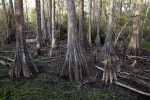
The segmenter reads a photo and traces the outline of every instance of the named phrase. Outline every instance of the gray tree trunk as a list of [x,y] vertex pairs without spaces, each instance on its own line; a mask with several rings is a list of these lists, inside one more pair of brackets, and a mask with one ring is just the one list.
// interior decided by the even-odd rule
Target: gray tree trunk
[[88,68],[82,52],[80,47],[80,43],[78,43],[79,39],[78,37],[79,33],[77,29],[77,22],[75,9],[75,5],[74,0],[67,0],[68,16],[68,35],[67,50],[66,57],[63,69],[62,70],[61,76],[65,77],[69,77],[70,81],[73,81],[75,79],[76,81],[80,81],[81,80],[86,79],[86,78],[88,74]]
[[26,46],[25,36],[24,29],[24,22],[23,7],[23,0],[15,0],[15,13],[16,29],[16,54],[14,64],[12,68],[9,73],[9,76],[13,78],[19,78],[24,77],[28,78],[34,76],[32,75],[38,72],[38,69],[33,64],[29,56]]
[[86,49],[86,45],[85,47],[86,43],[85,45],[85,39],[84,26],[84,0],[79,0],[79,10],[80,8],[79,13],[79,34],[81,47],[83,51]]
[[51,45],[50,56],[55,56],[59,53],[56,51],[57,44],[56,43],[56,38],[55,25],[55,0],[52,0],[52,40]]
[[92,7],[92,0],[89,0],[89,20],[88,33],[88,38],[89,46],[92,47],[91,32],[91,19]]
[[44,4],[44,0],[41,0],[41,29],[43,37],[42,35],[43,46],[44,44],[45,46],[48,45],[48,35],[46,23],[45,18]]
[[57,0],[57,16],[58,28],[58,35],[60,40],[61,33],[60,32],[61,24],[61,20],[60,7],[60,0]]
[[113,52],[114,50],[113,51],[112,37],[112,31],[113,17],[113,12],[114,0],[110,0],[109,13],[108,23],[107,28],[106,36],[105,43],[103,48],[106,53],[109,54]]
[[146,5],[148,5],[147,8],[145,15],[145,16],[142,27],[140,37],[140,43],[142,41],[144,29],[146,27],[144,27],[146,22],[149,11],[150,7],[150,2]]
[[50,13],[49,11],[49,18],[50,16],[49,21],[49,30],[50,42],[52,39],[52,0],[49,0],[49,9]]
[[41,37],[42,39],[41,30],[41,8],[40,10],[41,6],[40,8],[41,3],[40,5],[40,0],[35,0],[36,4],[36,14],[37,18],[36,22],[37,20],[37,25],[36,38],[36,48],[37,54],[40,54],[41,52]]
[[100,0],[99,3],[99,13],[98,17],[97,30],[97,34],[95,42],[96,46],[101,46],[100,33],[100,26],[101,20],[102,6],[102,0]]
[[113,67],[112,63],[114,58],[116,59],[117,57],[114,51],[112,41],[112,32],[113,18],[113,14],[114,0],[110,0],[109,13],[109,15],[107,29],[105,43],[103,49],[104,55],[105,53],[104,58],[106,63],[105,66],[104,70],[103,77],[102,81],[106,81],[104,82],[110,81],[110,83],[113,83],[111,82],[117,80],[117,78],[114,70]]
[[[8,27],[8,18],[5,5],[5,1],[3,0],[2,1],[3,10],[4,14],[5,24],[6,36],[9,37],[10,33],[10,31]],[[7,42],[7,39],[6,40]]]
[[127,54],[130,55],[139,56],[143,53],[141,51],[140,40],[139,36],[140,34],[140,22],[141,18],[140,20],[141,13],[142,7],[141,9],[142,5],[142,0],[137,0],[136,3],[136,9],[134,13],[133,20],[133,31],[131,39],[127,50]]
[[8,37],[6,38],[8,38],[7,41],[8,42],[15,41],[15,37],[16,39],[15,34],[16,34],[15,31],[15,25],[14,27],[15,23],[14,12],[13,4],[12,0],[9,0],[9,4],[8,13],[8,26],[10,33]]

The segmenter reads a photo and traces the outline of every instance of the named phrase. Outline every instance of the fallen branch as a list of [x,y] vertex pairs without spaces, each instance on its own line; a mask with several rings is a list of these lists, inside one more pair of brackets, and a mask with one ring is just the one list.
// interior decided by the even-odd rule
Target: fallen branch
[[136,58],[144,60],[150,60],[148,57],[144,57],[136,56],[132,56],[126,55],[127,57],[131,59]]
[[35,61],[46,60],[50,59],[59,58],[60,56],[56,57],[54,57],[44,58],[33,60]]
[[2,59],[13,62],[15,61],[13,59],[0,56],[0,59]]
[[119,73],[124,74],[136,77],[142,78],[142,79],[150,81],[150,78],[138,75],[134,75],[126,72],[121,72]]
[[1,60],[0,59],[0,64],[2,64],[4,66],[9,66],[11,65],[7,63]]
[[[138,93],[143,95],[150,96],[150,93],[148,93],[138,90],[126,85],[119,82],[115,82],[115,84],[123,87],[131,90]],[[94,66],[97,68],[102,71],[105,71],[103,70],[105,69],[98,66]],[[124,77],[120,75],[119,74],[120,77],[125,78],[127,77]],[[117,75],[118,77],[118,74]]]
[[143,95],[150,96],[150,93],[147,93],[136,89],[126,85],[119,82],[115,82],[116,85],[121,86],[128,89],[138,93]]
[[54,59],[50,61],[35,61],[33,62],[40,63],[50,63],[58,59]]

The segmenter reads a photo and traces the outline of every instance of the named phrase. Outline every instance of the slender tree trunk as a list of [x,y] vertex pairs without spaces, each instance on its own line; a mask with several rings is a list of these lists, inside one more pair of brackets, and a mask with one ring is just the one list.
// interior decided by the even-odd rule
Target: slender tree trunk
[[140,19],[141,11],[142,7],[141,9],[142,5],[142,0],[137,0],[136,3],[136,9],[134,13],[133,22],[133,31],[131,39],[127,50],[127,54],[130,55],[139,56],[143,53],[141,51],[140,40],[139,36],[140,34]]
[[50,38],[50,42],[52,39],[52,0],[49,0],[50,13],[48,14],[50,14],[49,25],[49,30],[50,28],[49,32],[50,36],[49,34]]
[[[5,5],[5,1],[3,0],[2,0],[2,4],[4,13],[5,24],[6,34],[7,38],[10,34],[10,31],[8,27],[8,18]],[[7,40],[6,39],[6,41],[7,41]]]
[[9,73],[9,76],[13,78],[19,78],[24,77],[28,78],[34,76],[32,75],[38,72],[38,68],[37,70],[36,66],[34,66],[29,56],[26,46],[25,38],[24,29],[24,22],[23,7],[23,0],[15,0],[15,13],[16,29],[16,54],[14,64],[12,68]]
[[105,22],[107,25],[108,21],[108,17],[106,8],[106,4],[104,2],[103,4],[103,9],[105,16]]
[[8,27],[10,31],[10,33],[7,38],[7,43],[12,42],[10,41],[15,41],[15,37],[16,39],[15,34],[16,34],[15,31],[15,26],[14,28],[15,23],[14,12],[12,0],[9,0],[9,4],[8,13]]
[[88,33],[88,38],[89,46],[91,47],[92,46],[91,33],[91,18],[92,6],[92,0],[89,0],[89,20]]
[[122,13],[122,0],[120,0],[120,12],[119,17],[120,27],[122,24],[122,19],[121,21],[122,17],[121,19]]
[[101,20],[102,6],[102,0],[100,0],[99,3],[99,13],[98,17],[97,30],[97,34],[95,42],[96,46],[101,46],[100,35],[100,26]]
[[60,32],[61,24],[61,20],[60,7],[60,2],[59,4],[60,0],[57,0],[57,15],[58,27],[58,35],[60,40],[61,33]]
[[150,6],[150,2],[146,5],[148,5],[147,8],[145,15],[145,16],[142,27],[140,37],[140,43],[142,41],[144,28],[147,18],[149,12]]
[[110,0],[109,12],[109,16],[107,28],[106,36],[105,43],[103,48],[106,53],[109,54],[113,52],[114,50],[113,51],[112,37],[112,31],[113,17],[113,12],[114,0]]
[[128,8],[128,0],[126,0],[125,3],[126,3],[125,7],[125,11],[126,17],[125,15],[127,21]]
[[58,52],[56,50],[57,44],[56,43],[56,39],[55,26],[55,0],[52,0],[52,40],[51,45],[50,56],[54,56],[58,55]]
[[25,0],[25,4],[26,14],[27,21],[26,19],[26,28],[28,31],[28,21],[29,23],[28,18],[29,20],[28,13],[28,2],[29,1]]
[[85,43],[85,39],[84,26],[84,0],[80,0],[79,3],[79,35],[80,39],[81,47],[83,51],[86,49]]
[[46,23],[45,18],[44,4],[44,0],[41,0],[41,29],[43,37],[42,35],[43,46],[44,44],[45,46],[48,45],[48,35]]
[[78,43],[79,38],[78,37],[79,33],[77,29],[77,22],[75,9],[75,5],[74,0],[67,0],[68,16],[68,35],[67,50],[66,57],[63,69],[62,70],[61,76],[65,77],[69,77],[70,81],[73,81],[75,79],[76,81],[80,81],[81,80],[86,79],[86,78],[88,74],[88,68],[82,52],[80,47],[80,43]]
[[40,4],[40,0],[35,0],[36,4],[36,11],[37,21],[37,25],[36,38],[36,48],[37,54],[40,54],[41,52],[41,36],[42,38],[41,33],[41,11],[40,7],[41,9]]
[[109,15],[107,29],[105,43],[103,49],[105,51],[103,51],[105,55],[104,58],[106,61],[105,67],[104,69],[103,78],[102,80],[106,82],[109,81],[110,81],[111,84],[113,80],[114,81],[117,80],[116,74],[115,73],[113,69],[112,61],[116,55],[113,49],[112,38],[112,32],[113,18],[113,14],[114,0],[110,0],[109,13]]

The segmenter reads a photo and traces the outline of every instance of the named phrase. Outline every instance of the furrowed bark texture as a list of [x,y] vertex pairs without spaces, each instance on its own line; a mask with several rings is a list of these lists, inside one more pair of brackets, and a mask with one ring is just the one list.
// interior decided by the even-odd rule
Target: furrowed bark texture
[[17,34],[16,39],[16,54],[14,64],[12,68],[9,73],[9,76],[13,78],[19,78],[24,77],[28,78],[34,76],[32,75],[38,72],[38,68],[37,70],[36,66],[32,65],[34,64],[32,63],[27,50],[26,45],[25,37],[24,28],[24,22],[23,7],[23,0],[15,0],[15,13],[16,29],[16,34],[17,32],[16,36]]
[[35,0],[36,4],[36,14],[37,18],[36,22],[37,20],[37,25],[36,38],[36,50],[37,54],[40,54],[41,52],[41,40],[42,36],[41,35],[41,13],[40,4],[40,0]]
[[112,37],[112,31],[113,17],[113,12],[114,0],[110,0],[109,12],[109,16],[107,28],[106,36],[105,43],[103,49],[105,52],[105,53],[109,54],[113,52],[114,50],[113,51]]
[[140,19],[141,11],[142,7],[141,9],[142,5],[142,0],[137,0],[136,4],[136,8],[133,19],[133,31],[131,39],[127,50],[127,54],[130,55],[138,56],[142,55],[140,43],[140,37],[139,39],[140,31]]
[[68,35],[67,50],[65,62],[62,70],[61,76],[65,77],[69,77],[70,81],[73,81],[75,79],[76,81],[80,81],[81,80],[86,79],[86,78],[88,74],[88,68],[82,52],[81,50],[78,35],[79,37],[79,33],[77,29],[77,22],[76,18],[75,5],[74,0],[67,0],[68,14]]
[[88,38],[89,46],[91,47],[92,46],[91,33],[91,19],[92,7],[92,0],[89,0],[89,20],[88,33]]
[[14,12],[13,4],[12,0],[9,0],[9,4],[8,13],[8,26],[10,33],[7,37],[7,42],[10,43],[11,41],[15,41],[15,37],[16,39],[15,34],[16,34],[15,31],[15,25],[14,27],[15,23]]
[[46,45],[44,46],[48,45],[48,35],[46,23],[45,18],[44,4],[44,0],[41,0],[41,25],[42,37],[43,45]]
[[52,0],[52,40],[51,45],[50,56],[52,57],[53,56],[57,56],[58,55],[58,51],[56,49],[57,45],[56,42],[56,38],[55,25],[55,0]]
[[80,0],[79,3],[79,34],[81,46],[82,50],[84,51],[86,47],[85,46],[85,39],[84,26],[84,0]]
[[113,64],[112,66],[113,59],[116,59],[117,58],[113,48],[112,39],[112,30],[113,18],[113,14],[114,0],[110,0],[109,13],[109,15],[107,29],[105,43],[103,48],[104,56],[103,56],[105,60],[106,64],[105,65],[103,76],[103,79],[102,80],[106,82],[110,81],[110,83],[111,83],[116,80],[117,80],[117,78],[114,70],[113,69]]
[[100,33],[100,26],[101,20],[102,6],[102,0],[100,0],[99,3],[99,13],[98,17],[97,30],[97,34],[95,42],[96,46],[101,46]]

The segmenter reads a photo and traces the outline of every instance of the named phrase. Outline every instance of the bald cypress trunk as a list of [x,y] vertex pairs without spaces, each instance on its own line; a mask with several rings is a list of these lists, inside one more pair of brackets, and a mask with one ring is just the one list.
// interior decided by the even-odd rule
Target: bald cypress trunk
[[58,55],[58,51],[56,49],[57,45],[56,42],[56,38],[55,25],[55,0],[52,0],[52,40],[51,45],[50,56],[54,56]]
[[109,13],[109,15],[107,29],[105,43],[103,49],[104,55],[105,53],[104,58],[106,63],[105,66],[103,76],[102,82],[103,81],[107,82],[110,81],[110,83],[111,83],[116,80],[117,80],[117,78],[114,70],[113,67],[112,63],[114,58],[116,59],[117,58],[113,48],[112,37],[112,30],[113,18],[113,14],[114,0],[110,0]]
[[142,5],[142,0],[137,0],[136,3],[136,9],[134,13],[133,20],[133,31],[131,39],[127,50],[127,54],[130,55],[139,56],[143,53],[141,51],[140,40],[139,36],[140,34],[140,21],[141,11],[142,7],[141,9]]
[[92,0],[89,0],[89,20],[88,33],[88,38],[89,46],[91,47],[92,46],[91,33],[91,19],[92,7]]
[[65,77],[69,77],[70,81],[73,81],[75,79],[77,81],[83,80],[86,79],[86,78],[88,74],[88,68],[82,52],[81,50],[78,35],[79,37],[79,33],[77,29],[77,22],[75,9],[75,5],[74,0],[67,0],[68,16],[68,35],[67,50],[65,62],[62,70],[61,76]]
[[87,48],[86,47],[85,44],[86,46],[85,39],[84,26],[84,0],[80,0],[79,3],[79,35],[80,39],[81,47],[83,51]]
[[100,26],[101,20],[102,6],[102,0],[100,0],[99,3],[99,13],[98,17],[97,30],[97,35],[95,41],[96,46],[101,46],[100,33]]
[[14,64],[12,68],[9,73],[9,76],[13,78],[19,78],[24,77],[28,78],[34,76],[32,75],[38,72],[38,69],[33,64],[29,56],[26,46],[25,36],[24,29],[24,22],[23,7],[23,0],[15,0],[15,13],[16,29],[16,54]]
[[44,4],[44,0],[41,0],[41,25],[42,37],[43,45],[46,46],[48,45],[48,35],[46,23],[45,17]]
[[41,13],[40,4],[40,0],[35,0],[36,4],[36,14],[37,18],[36,22],[37,20],[37,25],[36,38],[36,50],[37,54],[40,54],[41,52],[41,36],[42,38],[41,33]]
[[149,1],[147,5],[147,9],[145,15],[145,16],[142,27],[140,35],[140,43],[142,41],[144,29],[145,27],[145,25],[149,11],[150,7],[150,3]]
[[12,0],[9,0],[9,4],[8,13],[8,26],[10,33],[7,37],[7,43],[10,43],[11,41],[15,41],[15,37],[16,39],[15,34],[16,34],[15,31],[15,25],[14,27],[15,23],[14,12],[13,4]]
[[108,23],[107,27],[106,36],[105,43],[103,48],[106,53],[109,54],[113,52],[113,48],[112,39],[112,31],[113,17],[113,12],[114,0],[110,0],[109,12]]
[[4,14],[5,26],[5,31],[6,35],[7,39],[6,37],[6,42],[9,43],[9,38],[8,38],[10,34],[10,31],[8,25],[8,15],[6,11],[5,1],[3,0],[2,1],[2,5]]

